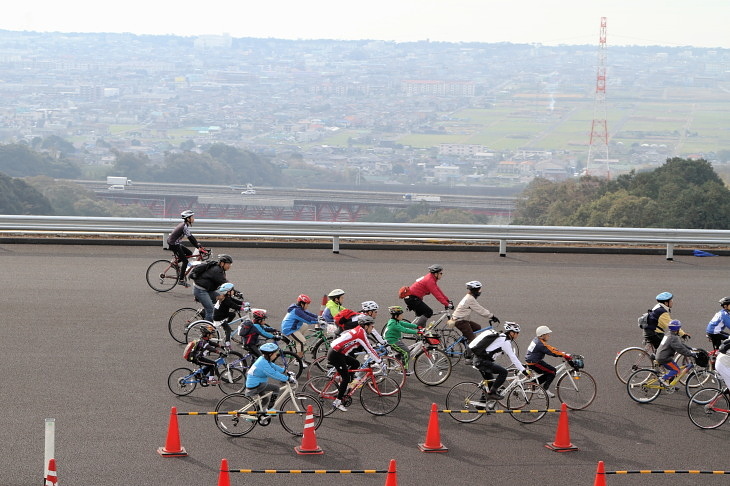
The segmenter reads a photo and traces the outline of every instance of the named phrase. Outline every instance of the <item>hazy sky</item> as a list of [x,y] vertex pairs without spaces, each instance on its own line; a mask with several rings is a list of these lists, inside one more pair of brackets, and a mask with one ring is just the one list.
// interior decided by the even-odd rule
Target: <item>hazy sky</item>
[[140,34],[171,34],[187,36],[228,33],[234,37],[270,37],[290,39],[374,39],[400,41],[426,40],[440,41],[540,43],[545,44],[597,44],[601,17],[607,17],[607,45],[650,45],[720,47],[730,48],[730,32],[726,25],[730,17],[730,0],[554,0],[339,0],[197,0],[126,0],[113,2],[80,0],[17,0],[3,4],[0,29],[56,32],[128,32]]

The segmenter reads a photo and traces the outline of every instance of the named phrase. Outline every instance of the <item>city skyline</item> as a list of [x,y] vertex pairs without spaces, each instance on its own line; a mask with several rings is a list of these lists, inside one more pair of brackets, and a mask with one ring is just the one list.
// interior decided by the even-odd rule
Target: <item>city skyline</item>
[[449,2],[430,0],[372,0],[368,3],[336,2],[329,0],[313,0],[306,2],[283,0],[252,4],[226,0],[205,4],[164,1],[142,2],[138,0],[100,5],[82,0],[70,0],[60,3],[43,0],[29,0],[8,5],[0,22],[0,29],[16,31],[63,32],[127,32],[137,34],[192,36],[228,34],[235,37],[274,38],[288,39],[379,40],[401,42],[421,41],[538,43],[548,45],[597,44],[601,16],[608,19],[608,45],[644,45],[712,47],[730,48],[730,37],[726,32],[725,19],[730,18],[730,3],[725,0],[704,0],[691,6],[677,0],[659,0],[599,2],[582,0],[565,0],[555,3],[532,0],[515,1],[501,0],[453,0]]

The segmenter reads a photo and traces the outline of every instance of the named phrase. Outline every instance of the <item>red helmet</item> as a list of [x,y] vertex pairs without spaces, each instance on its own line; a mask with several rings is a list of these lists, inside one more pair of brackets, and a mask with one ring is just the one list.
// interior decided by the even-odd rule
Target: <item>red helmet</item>
[[312,302],[311,301],[310,297],[304,294],[300,294],[297,298],[297,303],[303,303],[307,304]]
[[267,318],[267,314],[265,310],[261,309],[257,309],[252,312],[252,316],[254,320],[258,321],[262,321],[266,319]]

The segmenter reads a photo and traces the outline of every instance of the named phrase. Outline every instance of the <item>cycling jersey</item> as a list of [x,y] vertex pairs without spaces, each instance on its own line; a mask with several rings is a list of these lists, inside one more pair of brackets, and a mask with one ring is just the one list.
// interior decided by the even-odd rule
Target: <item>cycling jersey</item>
[[707,334],[719,334],[726,333],[730,332],[730,314],[726,309],[722,309],[716,313],[710,321],[707,326],[706,331]]
[[273,378],[281,382],[285,382],[288,380],[288,376],[284,374],[286,369],[269,361],[264,356],[260,356],[248,370],[246,380],[246,388],[255,388],[261,384],[267,383],[269,377]]
[[196,248],[200,246],[196,239],[192,234],[190,230],[190,226],[185,222],[180,222],[173,230],[168,237],[167,241],[168,245],[179,245],[183,239],[183,238],[187,237],[191,244],[196,247]]
[[342,310],[346,308],[344,306],[330,299],[326,304],[325,309],[322,314],[323,319],[329,323],[334,323],[335,321],[334,317]]
[[[500,353],[504,352],[519,371],[523,371],[525,368],[515,355],[510,342],[507,338],[505,334],[499,334],[499,336],[490,344],[486,347],[482,356],[475,354],[476,358],[483,359],[485,355],[488,360],[494,361],[494,356]],[[468,345],[472,350],[478,347],[481,340],[489,337],[490,335],[488,331],[483,331],[485,332],[478,333],[473,341]]]
[[358,346],[362,346],[378,364],[382,361],[369,342],[365,331],[360,325],[352,329],[344,331],[338,338],[332,341],[331,345],[331,349],[341,354],[345,355]]
[[533,339],[528,347],[525,358],[526,363],[530,364],[537,363],[543,360],[544,356],[547,355],[558,357],[565,356],[565,353],[550,345],[542,341],[538,336]]
[[474,312],[488,319],[493,317],[493,313],[492,313],[477,302],[476,298],[469,292],[459,303],[456,307],[452,315],[452,320],[468,320],[472,312]]
[[282,321],[282,325],[281,330],[284,335],[289,336],[301,328],[305,324],[316,324],[318,321],[318,316],[301,308],[298,304],[292,304],[287,310],[287,314]]
[[417,297],[421,299],[426,295],[431,294],[443,305],[445,306],[449,305],[449,298],[442,292],[437,283],[437,279],[433,273],[430,273],[418,279],[412,284],[409,287],[409,295]]

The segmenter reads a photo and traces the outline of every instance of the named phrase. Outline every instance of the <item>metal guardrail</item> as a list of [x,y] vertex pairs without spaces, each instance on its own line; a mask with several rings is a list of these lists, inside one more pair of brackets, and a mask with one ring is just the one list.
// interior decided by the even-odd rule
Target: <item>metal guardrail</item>
[[[666,245],[666,258],[672,261],[674,245],[730,245],[730,230],[580,227],[543,226],[487,225],[387,223],[250,220],[195,219],[195,234],[202,236],[256,237],[267,236],[311,239],[316,238],[332,239],[334,253],[339,253],[340,239],[407,240],[435,240],[485,242],[499,242],[499,255],[506,256],[506,242],[615,243]],[[131,235],[160,234],[164,240],[180,219],[49,216],[0,215],[0,233],[16,233],[33,234],[62,233],[92,235],[126,234]]]

